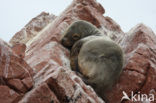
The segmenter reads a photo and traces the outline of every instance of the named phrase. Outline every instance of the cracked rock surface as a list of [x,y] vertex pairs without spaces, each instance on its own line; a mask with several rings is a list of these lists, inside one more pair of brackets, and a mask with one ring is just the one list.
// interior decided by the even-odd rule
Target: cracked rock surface
[[[85,20],[92,23],[98,28],[106,35],[108,36],[121,46],[124,52],[125,61],[124,65],[124,69],[118,81],[111,90],[107,92],[106,97],[110,103],[120,103],[123,95],[122,92],[125,91],[129,96],[132,90],[135,94],[140,93],[147,94],[152,93],[156,96],[156,37],[152,30],[148,27],[143,24],[138,24],[127,33],[123,32],[118,24],[112,19],[110,17],[104,16],[105,11],[103,7],[95,0],[74,0],[69,7],[64,10],[59,16],[57,16],[43,12],[39,15],[31,20],[22,30],[16,33],[10,41],[10,44],[5,43],[3,40],[0,40],[0,103],[105,103],[94,91],[90,86],[85,84],[70,68],[69,57],[69,51],[60,44],[60,40],[66,28],[73,22],[77,20]],[[123,103],[134,103],[131,101],[123,101]]]
[[32,68],[20,57],[14,53],[9,45],[2,40],[0,40],[0,102],[3,103],[17,103],[24,95],[26,93],[30,90],[31,90],[34,84],[33,78],[32,78],[34,73],[33,72]]

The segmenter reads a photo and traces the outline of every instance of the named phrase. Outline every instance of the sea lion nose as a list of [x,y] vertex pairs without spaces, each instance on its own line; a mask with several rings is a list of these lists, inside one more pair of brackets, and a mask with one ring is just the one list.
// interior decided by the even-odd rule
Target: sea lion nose
[[64,44],[67,39],[65,38],[64,38],[61,40],[61,44]]
[[69,42],[67,38],[63,38],[61,41],[61,44],[65,46],[69,45],[68,42]]

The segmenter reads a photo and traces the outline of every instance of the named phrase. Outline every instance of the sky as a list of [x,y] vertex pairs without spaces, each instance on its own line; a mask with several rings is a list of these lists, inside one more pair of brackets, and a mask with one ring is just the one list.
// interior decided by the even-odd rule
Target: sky
[[[35,17],[43,11],[48,12],[54,14],[58,16],[65,8],[69,6],[72,1],[73,0],[0,0],[0,38],[8,42],[15,33],[19,31],[34,17]],[[124,32],[127,32],[138,23],[143,23],[148,26],[152,28],[156,35],[156,8],[155,3],[156,5],[156,0],[96,0],[105,8],[105,12],[104,16],[109,16],[119,24]]]

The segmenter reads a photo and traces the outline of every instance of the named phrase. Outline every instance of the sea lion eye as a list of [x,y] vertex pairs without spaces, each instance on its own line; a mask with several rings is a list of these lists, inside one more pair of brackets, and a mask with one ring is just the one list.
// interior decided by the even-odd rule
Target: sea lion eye
[[72,37],[74,40],[78,40],[80,37],[80,35],[78,34],[73,34]]

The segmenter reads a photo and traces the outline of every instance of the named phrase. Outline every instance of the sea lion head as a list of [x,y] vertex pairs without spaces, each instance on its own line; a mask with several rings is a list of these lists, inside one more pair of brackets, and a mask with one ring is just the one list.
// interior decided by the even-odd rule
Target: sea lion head
[[92,35],[94,35],[93,31],[97,31],[97,28],[92,24],[86,21],[82,20],[79,20],[75,22],[70,25],[65,32],[62,39],[61,40],[61,44],[65,47],[69,49],[71,49],[71,48],[75,42],[85,37]]

